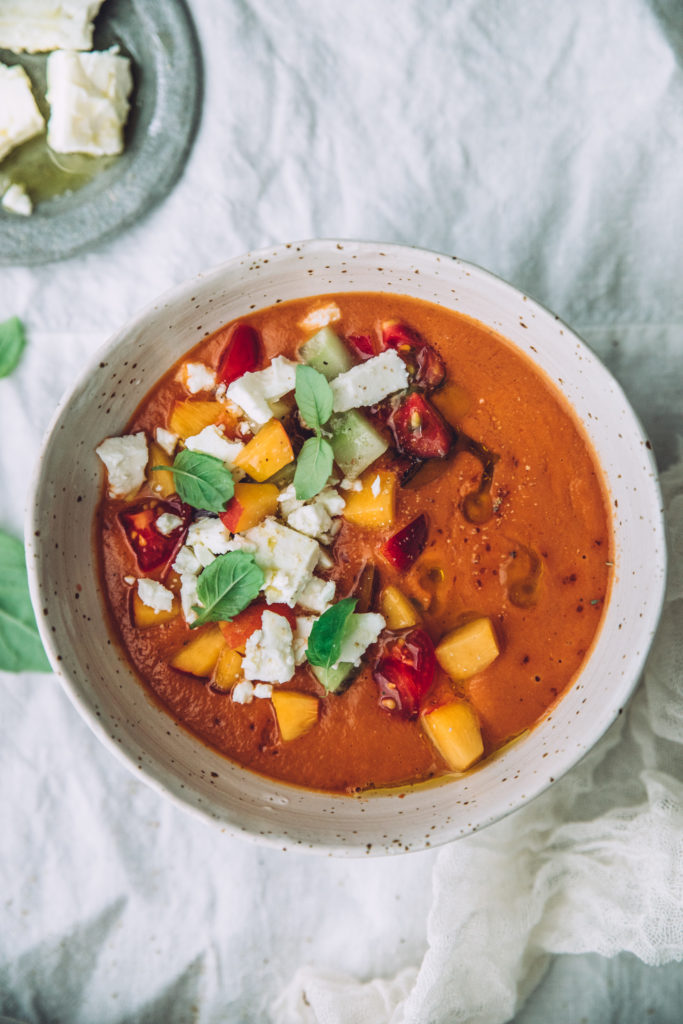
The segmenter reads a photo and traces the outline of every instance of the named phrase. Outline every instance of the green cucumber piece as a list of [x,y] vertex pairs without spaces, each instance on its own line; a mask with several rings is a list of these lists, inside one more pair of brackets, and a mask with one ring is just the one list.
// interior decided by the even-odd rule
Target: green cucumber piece
[[342,663],[335,667],[324,668],[324,667],[308,664],[317,679],[327,692],[332,693],[336,693],[345,688],[344,684],[351,681],[349,678],[354,671],[354,666],[350,663]]
[[317,333],[301,346],[299,351],[302,358],[306,363],[322,374],[329,380],[350,369],[354,364],[351,354],[345,344],[330,327],[326,326],[321,329]]
[[346,477],[353,479],[357,477],[388,449],[389,444],[362,413],[357,410],[350,410],[344,413],[332,415],[326,426],[332,433],[330,440],[333,449],[335,461]]

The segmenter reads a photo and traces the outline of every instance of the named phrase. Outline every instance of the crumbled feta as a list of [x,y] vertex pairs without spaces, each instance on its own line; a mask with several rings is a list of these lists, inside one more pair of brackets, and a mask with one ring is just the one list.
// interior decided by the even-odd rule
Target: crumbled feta
[[133,435],[127,435],[105,439],[95,451],[105,465],[108,472],[109,492],[112,497],[125,497],[136,492],[144,482],[148,456],[147,442],[144,432],[139,432]]
[[272,360],[270,365],[263,370],[248,372],[230,384],[227,390],[227,397],[238,405],[251,420],[258,424],[266,423],[273,415],[268,401],[279,399],[295,388],[296,363],[282,356],[278,356]]
[[4,0],[0,6],[0,47],[16,52],[45,52],[58,49],[90,50],[93,42],[93,22],[104,0],[29,0]]
[[284,517],[290,528],[328,544],[342,523],[335,524],[332,518],[341,515],[345,506],[345,499],[331,488],[326,488],[307,503],[296,499],[294,486],[290,485],[281,492],[278,499]]
[[244,447],[243,441],[230,441],[225,438],[222,428],[215,425],[206,426],[199,434],[186,438],[185,447],[189,450],[212,456],[219,459],[231,467],[234,461]]
[[324,508],[331,517],[336,517],[342,514],[346,505],[346,500],[333,489],[329,487],[323,490],[313,499],[313,503]]
[[186,363],[182,370],[182,374],[187,390],[192,394],[196,394],[202,391],[211,390],[216,386],[216,377],[214,371],[204,363]]
[[334,561],[326,550],[321,547],[317,565],[317,568],[324,570],[332,569],[334,565]]
[[317,621],[317,616],[297,616],[296,621],[296,627],[294,633],[293,646],[295,665],[302,665],[305,661],[308,642],[314,623]]
[[244,532],[240,537],[242,549],[244,541],[253,547],[256,563],[263,570],[265,577],[263,590],[268,603],[282,602],[292,607],[296,604],[298,595],[310,580],[319,556],[319,544],[313,539],[305,536],[279,523],[273,517],[268,517],[260,524]]
[[194,574],[189,573],[180,575],[180,597],[183,614],[189,626],[197,619],[197,613],[193,610],[193,606],[201,606],[198,596],[198,577]]
[[219,518],[206,516],[194,521],[189,528],[186,540],[187,545],[194,548],[198,545],[206,546],[213,555],[225,554],[229,550],[228,545],[231,537],[230,533]]
[[335,412],[342,412],[354,408],[373,405],[395,392],[407,388],[409,381],[408,373],[405,363],[392,348],[381,354],[371,358],[334,378],[330,383],[333,394],[333,408]]
[[371,487],[371,492],[374,497],[376,497],[379,495],[381,488],[381,480],[379,475],[377,475],[372,482]]
[[337,663],[350,663],[357,667],[360,663],[363,655],[367,648],[376,641],[380,633],[386,624],[383,616],[377,613],[352,614],[349,620],[349,626],[341,644],[339,659]]
[[259,699],[266,699],[271,698],[273,690],[272,684],[266,683],[257,683],[253,689],[253,697]]
[[201,564],[194,554],[191,548],[185,545],[180,548],[172,567],[179,575],[195,575],[199,573],[202,567]]
[[247,680],[242,680],[233,687],[231,693],[231,698],[233,702],[240,704],[250,704],[253,700],[255,688],[251,682]]
[[242,663],[242,670],[246,679],[274,683],[284,683],[291,679],[295,671],[293,647],[293,635],[291,625],[285,617],[270,611],[263,611],[261,629],[254,631],[246,642],[245,653]]
[[127,575],[123,578],[125,583],[129,586],[134,586],[137,581],[136,577],[129,575]]
[[339,486],[342,490],[351,491],[362,491],[362,485],[361,481],[357,479],[353,480],[347,477],[342,479]]
[[312,310],[299,322],[299,326],[307,331],[312,330],[317,330],[341,319],[341,312],[336,303],[331,303],[325,306],[319,307]]
[[30,216],[33,211],[33,203],[24,186],[20,184],[14,183],[5,191],[1,201],[2,206],[10,212],[23,216]]
[[282,514],[286,517],[295,510],[303,506],[304,502],[296,498],[296,491],[294,485],[290,484],[281,491],[278,496],[278,501],[281,507]]
[[169,535],[175,530],[182,525],[183,521],[180,517],[170,513],[163,513],[156,519],[155,526],[158,532],[165,536]]
[[299,593],[297,603],[305,610],[321,614],[330,607],[334,599],[336,587],[334,581],[326,580],[313,576],[308,583]]
[[325,534],[332,524],[332,520],[323,507],[313,504],[299,506],[286,517],[287,524],[293,529],[308,536],[317,538]]
[[0,161],[4,158],[12,149],[43,131],[45,123],[33,96],[30,79],[22,67],[18,65],[10,67],[0,63]]
[[171,612],[173,603],[173,593],[160,583],[154,580],[145,578],[139,578],[137,582],[137,588],[139,597],[143,604],[152,609],[157,614],[160,612]]
[[115,47],[110,50],[85,53],[61,50],[50,53],[47,59],[47,97],[51,110],[48,126],[48,144],[53,151],[64,153],[86,153],[94,156],[113,155],[123,152],[123,128],[129,112],[128,98],[133,85],[128,57],[118,55]]
[[155,439],[157,443],[167,454],[171,456],[173,455],[179,439],[176,434],[161,427],[157,427],[155,433]]

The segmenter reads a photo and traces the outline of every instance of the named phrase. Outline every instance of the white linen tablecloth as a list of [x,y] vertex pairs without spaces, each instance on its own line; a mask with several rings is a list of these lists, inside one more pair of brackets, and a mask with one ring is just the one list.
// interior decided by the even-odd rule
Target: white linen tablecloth
[[46,425],[62,392],[100,342],[165,288],[227,258],[259,246],[306,237],[364,238],[415,244],[462,256],[506,277],[571,323],[616,374],[646,426],[662,469],[673,545],[669,601],[644,686],[600,747],[549,792],[508,820],[441,850],[374,860],[345,861],[276,852],[223,834],[183,813],[132,776],[95,740],[52,677],[0,675],[0,1013],[32,1023],[225,1022],[502,1022],[510,1018],[550,964],[544,980],[518,1015],[519,1022],[679,1021],[683,987],[683,725],[681,647],[683,594],[681,369],[683,361],[683,9],[677,0],[582,0],[560,5],[536,0],[289,0],[193,0],[192,7],[205,60],[205,100],[200,130],[184,175],[166,201],[127,233],[88,255],[41,267],[0,270],[0,320],[17,313],[27,324],[29,343],[19,370],[0,384],[0,526],[20,535],[29,476]]

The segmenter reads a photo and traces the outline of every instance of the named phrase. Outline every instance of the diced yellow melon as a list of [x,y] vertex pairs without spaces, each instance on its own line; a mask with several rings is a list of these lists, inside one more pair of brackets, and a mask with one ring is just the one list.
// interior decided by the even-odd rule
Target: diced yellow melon
[[218,689],[228,691],[237,681],[241,675],[242,658],[240,654],[226,645],[220,652],[215,668],[213,682]]
[[466,770],[482,757],[484,749],[480,726],[475,712],[469,703],[463,700],[453,700],[422,715],[422,723],[427,735],[452,770],[461,772]]
[[439,663],[446,673],[455,681],[466,679],[485,669],[496,659],[500,652],[494,629],[489,618],[481,617],[470,621],[445,635],[436,648],[436,656]]
[[133,602],[132,607],[134,624],[138,628],[143,629],[171,621],[179,615],[179,604],[178,600],[174,595],[172,606],[169,611],[157,611],[145,604],[141,599],[136,589],[133,593]]
[[380,611],[386,620],[386,624],[389,629],[396,630],[415,626],[422,620],[411,600],[394,585],[389,585],[382,590],[380,597]]
[[394,521],[396,498],[396,474],[390,471],[368,470],[360,479],[362,490],[352,491],[346,499],[346,504],[343,515],[348,522],[363,528],[380,528],[392,525]]
[[258,482],[263,482],[294,460],[294,452],[288,435],[283,425],[276,419],[270,419],[240,452],[234,461],[234,468],[242,470]]
[[158,466],[172,466],[173,460],[161,446],[154,442],[149,447],[150,455],[148,477],[150,485],[154,491],[162,497],[166,498],[174,494],[176,490],[173,473],[168,470],[151,468]]
[[212,675],[220,654],[225,645],[225,641],[219,627],[216,625],[204,630],[188,642],[175,654],[170,663],[176,669],[201,677],[208,677]]
[[234,496],[228,503],[224,512],[221,516],[222,521],[231,532],[238,533],[257,525],[265,518],[276,513],[278,505],[278,499],[279,491],[277,485],[265,483],[236,483],[234,490]]
[[313,695],[291,691],[273,690],[272,699],[281,737],[285,741],[291,741],[307,733],[317,723],[319,710],[319,699]]
[[183,440],[199,433],[206,427],[215,423],[223,414],[223,407],[221,403],[216,401],[183,400],[175,402],[169,423],[169,430],[177,435]]

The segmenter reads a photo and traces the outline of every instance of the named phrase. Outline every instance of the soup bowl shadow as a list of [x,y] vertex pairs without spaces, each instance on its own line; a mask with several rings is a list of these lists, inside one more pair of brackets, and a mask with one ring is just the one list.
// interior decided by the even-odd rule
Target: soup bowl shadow
[[[650,445],[618,384],[574,332],[551,313],[494,275],[460,259],[410,247],[350,241],[314,240],[258,251],[232,260],[171,290],[121,329],[102,348],[61,403],[50,425],[39,462],[26,523],[27,560],[32,598],[45,650],[70,699],[100,739],[137,775],[178,804],[227,831],[273,845],[338,855],[372,855],[417,850],[447,842],[488,825],[531,800],[572,767],[598,740],[621,711],[635,687],[657,625],[663,599],[666,557],[660,493]],[[111,633],[95,552],[95,521],[103,474],[94,448],[104,436],[121,434],[143,396],[188,349],[231,319],[295,298],[352,290],[409,295],[462,312],[503,335],[549,377],[570,402],[601,463],[611,505],[615,546],[614,580],[601,629],[577,680],[527,735],[469,773],[437,784],[351,797],[307,791],[254,774],[223,758],[179,725],[149,697]]]

